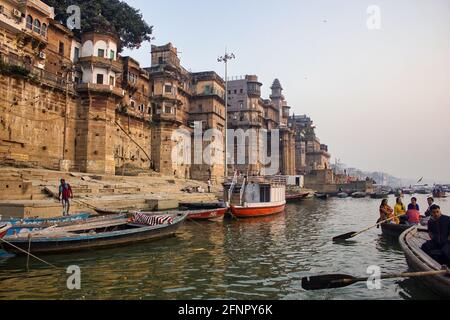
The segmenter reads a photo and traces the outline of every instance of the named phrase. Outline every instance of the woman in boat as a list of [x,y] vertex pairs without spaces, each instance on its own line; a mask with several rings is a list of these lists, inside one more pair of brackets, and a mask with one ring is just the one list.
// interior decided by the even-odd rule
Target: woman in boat
[[383,199],[379,209],[380,215],[380,220],[378,221],[384,221],[388,219],[393,219],[389,221],[389,223],[393,223],[394,213],[393,215],[394,211],[388,204],[388,200],[387,199]]
[[420,213],[417,209],[417,204],[416,206],[412,203],[408,205],[408,211],[406,212],[407,220],[407,224],[411,226],[418,225],[420,224]]
[[396,218],[395,217],[394,221],[396,224],[400,224],[401,219],[405,216],[406,212],[406,208],[402,201],[402,200],[399,196],[396,200],[396,204],[394,207],[394,214]]

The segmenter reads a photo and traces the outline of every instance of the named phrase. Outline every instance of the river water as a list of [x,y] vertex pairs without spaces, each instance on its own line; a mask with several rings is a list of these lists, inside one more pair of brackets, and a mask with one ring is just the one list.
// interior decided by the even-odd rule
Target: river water
[[[29,271],[26,270],[27,259],[22,257],[0,260],[0,299],[257,299],[430,299],[435,297],[413,280],[384,280],[380,290],[369,290],[364,282],[345,288],[321,291],[307,292],[301,288],[301,277],[325,273],[342,273],[365,277],[368,266],[380,266],[385,273],[406,271],[408,267],[399,246],[395,240],[382,238],[380,229],[373,229],[344,244],[333,244],[332,237],[347,232],[360,230],[377,222],[380,200],[347,198],[349,199],[331,199],[327,201],[312,199],[288,206],[286,213],[271,217],[248,220],[200,223],[186,222],[176,237],[159,241],[99,251],[40,257],[62,268],[77,264],[81,269],[81,290],[68,290],[66,285],[67,275],[64,271],[54,270],[35,260],[29,260]],[[438,200],[444,213],[450,214],[450,199]],[[422,211],[426,208],[426,196],[418,196]],[[392,196],[389,200],[392,207],[395,200]]]

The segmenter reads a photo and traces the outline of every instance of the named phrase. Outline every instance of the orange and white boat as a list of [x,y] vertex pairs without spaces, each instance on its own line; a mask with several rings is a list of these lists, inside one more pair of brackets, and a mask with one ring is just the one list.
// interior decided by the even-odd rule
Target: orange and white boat
[[235,176],[231,184],[224,183],[224,197],[229,200],[232,215],[237,218],[245,218],[262,217],[277,214],[284,212],[286,204],[286,181],[285,177],[278,176],[272,177],[245,177],[240,179]]

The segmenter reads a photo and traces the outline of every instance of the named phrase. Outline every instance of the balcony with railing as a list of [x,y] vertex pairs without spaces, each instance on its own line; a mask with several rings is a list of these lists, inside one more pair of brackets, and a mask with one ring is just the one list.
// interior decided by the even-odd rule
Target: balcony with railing
[[82,84],[77,84],[75,85],[75,89],[79,92],[89,92],[106,93],[114,95],[118,97],[123,98],[124,96],[124,90],[120,88],[110,85],[101,84],[89,83],[80,83]]
[[110,69],[115,72],[119,72],[118,73],[123,71],[123,66],[121,62],[119,61],[103,57],[93,56],[87,56],[85,57],[80,57],[77,63],[81,65],[82,66],[91,65],[96,67]]
[[4,73],[10,74],[13,76],[17,76],[39,82],[46,85],[64,90],[74,90],[73,83],[70,81],[68,82],[65,76],[61,76],[50,72],[32,65],[24,59],[9,56],[1,55],[0,53],[0,71]]
[[20,11],[14,10],[9,10],[5,7],[1,5],[0,6],[0,27],[8,30],[11,32],[16,34],[22,32],[22,29],[25,28],[25,21],[22,17]]

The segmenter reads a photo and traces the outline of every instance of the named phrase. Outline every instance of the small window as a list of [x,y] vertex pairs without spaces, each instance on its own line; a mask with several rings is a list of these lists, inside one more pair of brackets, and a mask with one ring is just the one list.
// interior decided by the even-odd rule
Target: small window
[[240,89],[240,93],[242,94],[243,93],[243,89]]
[[59,53],[60,55],[64,55],[64,50],[65,52],[64,48],[64,44],[63,42],[59,42]]
[[98,57],[105,57],[105,50],[103,49],[98,49]]
[[172,86],[170,85],[165,85],[165,93],[172,93]]
[[104,84],[104,75],[102,74],[97,74],[97,79],[96,83],[99,84]]
[[33,28],[34,32],[35,32],[39,34],[40,34],[41,30],[41,24],[39,20],[37,19],[35,19],[33,24],[34,26],[34,30]]
[[202,112],[203,111],[203,107],[201,103],[199,106],[198,104],[198,108],[199,112]]
[[110,76],[109,84],[113,86],[115,85],[115,77],[114,76]]
[[161,64],[165,63],[164,62],[164,61],[163,57],[159,57],[158,59],[158,63]]
[[43,25],[42,23],[41,34],[43,37],[47,37],[47,25],[44,23]]
[[110,50],[110,58],[111,60],[115,60],[116,55],[115,57],[115,51],[114,50]]
[[26,28],[32,30],[33,26],[33,19],[31,15],[28,15],[26,19]]
[[164,112],[167,114],[171,114],[172,112],[172,108],[168,106],[166,106]]
[[74,62],[77,62],[79,58],[80,54],[80,51],[78,47],[75,47],[74,50]]

